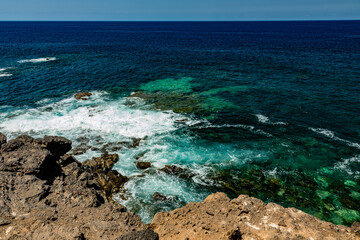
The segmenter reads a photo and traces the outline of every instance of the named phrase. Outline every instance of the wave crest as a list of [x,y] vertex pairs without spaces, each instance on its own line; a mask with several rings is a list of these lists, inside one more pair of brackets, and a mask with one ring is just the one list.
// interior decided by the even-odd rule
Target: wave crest
[[48,57],[44,58],[30,59],[26,59],[18,61],[18,63],[37,63],[41,62],[54,61],[56,60],[56,57]]

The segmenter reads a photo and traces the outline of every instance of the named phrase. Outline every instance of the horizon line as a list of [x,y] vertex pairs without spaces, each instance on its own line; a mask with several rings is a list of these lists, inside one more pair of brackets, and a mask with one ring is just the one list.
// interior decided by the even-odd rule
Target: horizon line
[[254,20],[0,20],[0,22],[287,22],[293,21],[296,22],[317,21],[360,21],[360,17],[359,19],[280,19],[276,20],[276,19],[272,20],[268,19],[260,20],[262,19]]

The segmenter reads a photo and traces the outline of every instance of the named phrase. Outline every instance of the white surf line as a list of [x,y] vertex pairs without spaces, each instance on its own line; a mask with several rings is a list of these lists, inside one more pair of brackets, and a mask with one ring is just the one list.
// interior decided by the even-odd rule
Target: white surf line
[[314,132],[324,136],[330,139],[334,139],[333,140],[345,143],[349,146],[354,147],[360,149],[360,145],[359,143],[355,143],[338,137],[335,134],[335,133],[330,130],[321,128],[314,128],[310,127],[309,129]]
[[56,60],[56,57],[48,57],[44,58],[30,59],[26,59],[18,61],[18,63],[37,63],[41,62],[54,61]]

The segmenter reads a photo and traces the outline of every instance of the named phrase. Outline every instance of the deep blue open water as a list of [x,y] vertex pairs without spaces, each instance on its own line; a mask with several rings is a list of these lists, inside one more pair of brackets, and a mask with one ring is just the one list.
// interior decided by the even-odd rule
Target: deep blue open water
[[[35,137],[47,134],[61,135],[73,140],[73,146],[88,149],[75,156],[81,161],[103,154],[101,150],[119,154],[121,160],[114,166],[119,172],[132,178],[125,186],[126,190],[115,198],[129,209],[141,215],[144,221],[149,222],[156,212],[170,210],[192,201],[201,201],[210,193],[224,191],[231,197],[246,194],[289,207],[296,207],[327,221],[348,225],[360,218],[360,21],[302,21],[296,22],[0,22],[0,130],[10,138],[23,134],[29,134]],[[172,175],[158,170],[165,165],[175,165],[186,169],[184,174]],[[79,91],[90,91],[94,94],[87,101],[78,101],[72,96]],[[153,164],[149,170],[136,169],[135,161],[148,161]],[[168,201],[157,201],[152,198],[154,192],[166,194]],[[141,138],[140,145],[135,148],[123,142],[131,142]]]

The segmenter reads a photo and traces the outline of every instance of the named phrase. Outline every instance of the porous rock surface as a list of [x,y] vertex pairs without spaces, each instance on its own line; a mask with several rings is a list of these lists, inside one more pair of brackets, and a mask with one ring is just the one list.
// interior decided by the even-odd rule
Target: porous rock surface
[[99,157],[94,157],[93,159],[83,162],[83,166],[86,166],[87,168],[92,174],[96,179],[100,186],[105,196],[108,201],[113,201],[112,195],[119,192],[123,189],[123,185],[128,181],[127,177],[122,175],[118,172],[116,170],[112,170],[113,165],[119,160],[118,154],[103,154]]
[[[62,137],[47,136],[37,139],[24,135],[9,141],[0,132],[0,239],[94,239],[141,240],[169,239],[173,240],[222,239],[234,240],[241,239],[247,240],[272,239],[343,239],[349,240],[360,239],[360,224],[355,222],[352,227],[338,226],[321,220],[294,208],[285,208],[273,203],[266,204],[258,199],[243,195],[231,200],[223,193],[217,193],[209,196],[202,202],[190,203],[183,207],[167,213],[157,213],[149,227],[141,222],[140,217],[126,210],[122,205],[113,202],[111,198],[112,194],[117,192],[128,179],[110,168],[119,160],[117,154],[105,154],[81,164],[72,155],[66,154],[71,148],[71,141]],[[176,174],[180,177],[189,175],[186,170],[167,165],[162,171],[171,174]],[[166,196],[156,192],[154,198],[158,200],[166,200]]]
[[7,142],[4,135],[0,134],[1,149],[0,154],[0,239],[127,239],[136,239],[139,234],[146,230],[145,239],[157,239],[157,235],[147,228],[141,221],[140,217],[130,212],[126,212],[126,207],[106,201],[103,196],[100,185],[88,169],[70,155],[64,154],[71,149],[71,141],[61,137],[46,136],[42,139],[34,139],[28,136],[21,136]]
[[360,235],[357,235],[358,226],[355,223],[352,228],[342,226],[338,226],[328,222],[322,221],[315,217],[294,208],[285,208],[274,203],[266,204],[261,200],[244,195],[240,195],[238,198],[231,200],[223,193],[217,193],[209,196],[202,202],[198,202],[190,203],[183,207],[172,211],[168,213],[157,213],[154,218],[151,224],[152,229],[159,234],[160,238],[164,240],[170,239],[192,240],[204,239],[209,240],[219,240],[224,239],[233,240],[244,239],[242,240],[283,239],[300,239],[315,240],[319,239],[334,240],[338,240],[342,239],[351,240],[360,239]]

